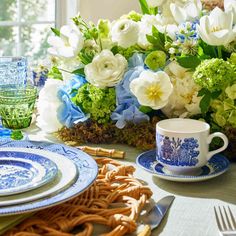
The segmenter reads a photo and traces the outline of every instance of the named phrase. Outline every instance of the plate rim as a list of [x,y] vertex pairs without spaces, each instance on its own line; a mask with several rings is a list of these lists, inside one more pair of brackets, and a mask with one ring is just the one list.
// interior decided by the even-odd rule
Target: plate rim
[[30,160],[23,157],[12,157],[14,156],[6,157],[1,157],[0,155],[0,160],[15,159],[15,161],[20,161],[29,164],[31,164],[33,168],[37,170],[34,165],[34,162],[41,166],[45,171],[45,172],[44,176],[41,177],[41,179],[34,183],[31,182],[20,187],[11,188],[14,190],[12,191],[6,191],[6,194],[5,192],[0,190],[0,197],[13,195],[30,191],[37,188],[41,187],[46,184],[55,179],[56,176],[58,172],[58,168],[55,162],[54,162],[45,156],[43,156],[37,153],[29,153],[25,151],[21,150],[15,151],[8,150],[7,152],[7,147],[3,147],[5,148],[0,148],[0,153],[4,152],[21,153],[33,155],[37,157],[38,158],[42,158],[49,162],[52,166],[53,169],[49,171],[52,172],[53,172],[50,178],[44,178],[48,175],[46,172],[46,167],[37,161]]
[[[93,166],[92,170],[93,176],[84,188],[76,191],[71,191],[72,187],[74,190],[77,187],[79,178],[77,178],[76,182],[64,189],[60,192],[55,195],[50,196],[27,203],[23,204],[5,207],[0,207],[0,216],[14,215],[19,214],[36,211],[44,209],[60,204],[76,197],[81,194],[85,191],[93,184],[97,177],[98,173],[98,166],[95,160],[91,156],[84,152],[76,148],[67,146],[63,144],[40,141],[31,141],[25,140],[27,141],[12,141],[0,142],[0,147],[11,147],[3,145],[9,145],[15,143],[14,147],[20,147],[25,148],[28,146],[34,146],[35,151],[41,144],[44,148],[42,149],[47,151],[52,152],[49,148],[52,146],[56,147],[59,146],[65,151],[73,152],[77,154],[77,159],[80,154],[80,158],[84,159],[89,160],[91,165]],[[66,193],[69,196],[63,197]],[[75,163],[78,168],[78,163],[75,162]],[[68,158],[73,161],[72,157]],[[62,154],[57,151],[58,154],[63,155]],[[25,144],[27,146],[21,146]]]
[[[140,167],[146,171],[147,171],[162,179],[163,179],[176,182],[198,182],[214,178],[224,173],[229,170],[230,166],[230,162],[229,161],[225,156],[221,154],[217,154],[212,157],[219,157],[223,158],[226,163],[227,163],[225,168],[222,170],[218,172],[209,174],[210,175],[196,176],[178,175],[180,176],[168,174],[162,173],[157,172],[147,168],[140,164],[139,161],[142,156],[146,154],[152,153],[156,151],[156,149],[154,149],[142,153],[138,155],[138,156],[136,159],[136,164]],[[157,161],[157,162],[154,167],[154,169],[157,164],[163,165]]]

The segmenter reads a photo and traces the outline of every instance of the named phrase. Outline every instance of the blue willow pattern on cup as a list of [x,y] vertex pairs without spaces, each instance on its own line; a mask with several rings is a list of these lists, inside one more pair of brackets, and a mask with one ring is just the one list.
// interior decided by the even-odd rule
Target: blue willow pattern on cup
[[32,180],[37,173],[37,170],[29,163],[22,162],[20,161],[16,161],[12,162],[12,160],[0,160],[0,173],[1,171],[0,177],[1,175],[0,188],[1,190],[6,189],[12,188],[24,185],[32,181]]
[[33,86],[9,85],[2,85],[0,88],[0,115],[2,119],[2,123],[4,127],[12,129],[21,129],[29,127],[31,122],[33,112],[37,96],[37,88]]
[[28,66],[27,59],[24,57],[0,57],[0,85],[9,84],[22,85],[26,84],[27,78],[27,74]]
[[198,163],[198,159],[199,151],[195,149],[199,148],[198,140],[193,138],[187,138],[183,139],[183,140],[179,138],[175,139],[175,138],[170,139],[170,138],[160,134],[157,134],[157,159],[163,163],[172,165],[177,166],[194,166]]

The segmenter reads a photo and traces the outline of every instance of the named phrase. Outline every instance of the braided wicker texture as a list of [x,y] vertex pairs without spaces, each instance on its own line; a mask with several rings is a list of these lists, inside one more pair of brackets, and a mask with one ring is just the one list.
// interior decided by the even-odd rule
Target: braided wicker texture
[[[95,223],[107,226],[110,231],[101,235],[104,236],[121,236],[136,231],[137,225],[137,219],[144,206],[152,194],[151,190],[147,187],[142,185],[138,180],[133,177],[133,173],[136,169],[132,166],[125,166],[118,162],[108,158],[97,158],[96,160],[99,166],[99,174],[94,184],[87,191],[75,198],[65,203],[38,212],[33,216],[6,233],[4,234],[7,236],[37,236],[41,235],[48,236],[89,236],[93,234]],[[74,232],[75,228],[77,233],[70,233]]]

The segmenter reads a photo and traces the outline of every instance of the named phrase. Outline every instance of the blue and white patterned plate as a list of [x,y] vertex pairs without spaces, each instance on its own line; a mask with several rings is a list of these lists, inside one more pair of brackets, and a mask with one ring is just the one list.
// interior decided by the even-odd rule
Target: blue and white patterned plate
[[228,170],[229,168],[229,164],[230,164],[227,158],[220,154],[218,154],[212,157],[205,166],[202,167],[200,172],[196,175],[178,175],[172,174],[167,170],[161,164],[157,162],[156,157],[156,150],[152,150],[143,153],[138,156],[136,160],[137,165],[147,171],[151,173],[156,175],[157,177],[168,180],[178,182],[195,182],[204,181],[213,178],[222,174]]
[[92,185],[96,178],[98,173],[98,167],[94,159],[85,153],[75,148],[70,147],[60,144],[56,144],[45,142],[21,141],[11,141],[9,142],[4,142],[0,143],[0,147],[15,147],[28,148],[36,150],[45,150],[65,156],[76,164],[79,173],[79,177],[75,181],[74,183],[70,185],[65,189],[57,193],[41,199],[34,201],[11,206],[0,207],[0,216],[7,215],[20,214],[34,211],[39,210],[59,204],[73,198],[77,196],[83,192]]
[[55,163],[47,158],[43,155],[35,154],[22,151],[13,151],[5,147],[4,150],[0,150],[0,196],[7,196],[24,192],[37,188],[49,182],[54,179],[57,173],[57,167]]

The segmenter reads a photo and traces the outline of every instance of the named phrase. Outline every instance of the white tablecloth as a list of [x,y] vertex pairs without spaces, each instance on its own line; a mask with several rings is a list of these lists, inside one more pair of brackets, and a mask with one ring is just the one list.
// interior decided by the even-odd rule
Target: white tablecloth
[[[156,201],[167,195],[175,195],[176,198],[167,216],[158,228],[152,232],[153,236],[159,235],[164,236],[215,236],[219,235],[214,215],[213,207],[220,205],[229,205],[236,218],[236,163],[232,163],[229,171],[222,175],[213,179],[204,182],[190,183],[182,183],[172,182],[160,179],[155,176],[136,166],[135,162],[137,155],[141,152],[136,149],[125,145],[98,145],[107,148],[114,148],[126,151],[126,157],[123,163],[134,165],[136,168],[135,176],[140,179],[146,182],[153,192],[153,199]],[[30,130],[29,137],[31,140],[59,142],[56,138],[50,135],[46,135],[35,128]]]

